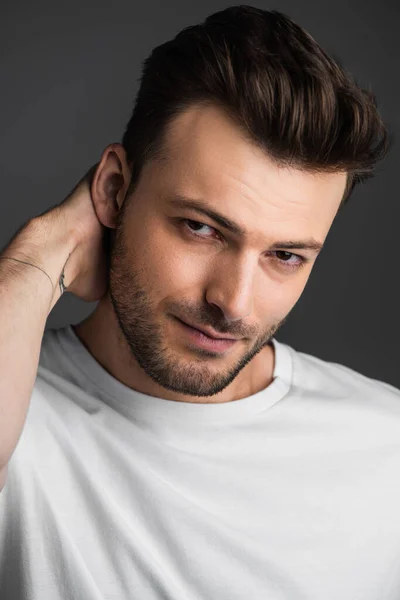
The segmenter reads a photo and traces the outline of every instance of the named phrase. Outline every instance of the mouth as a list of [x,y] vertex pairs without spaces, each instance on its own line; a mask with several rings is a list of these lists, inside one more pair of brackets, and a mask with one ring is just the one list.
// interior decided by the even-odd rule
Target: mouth
[[188,324],[176,317],[176,321],[180,324],[180,329],[190,341],[193,346],[218,353],[225,352],[234,346],[239,341],[235,338],[216,338],[195,327]]
[[212,339],[219,340],[229,340],[236,341],[240,338],[236,338],[233,336],[227,335],[229,334],[220,335],[216,332],[210,328],[208,328],[187,322],[181,320],[182,323],[198,331],[199,331],[208,337]]

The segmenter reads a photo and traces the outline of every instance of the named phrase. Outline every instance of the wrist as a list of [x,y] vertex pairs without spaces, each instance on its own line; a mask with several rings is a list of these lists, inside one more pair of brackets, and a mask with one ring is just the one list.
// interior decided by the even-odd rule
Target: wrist
[[58,299],[61,294],[59,280],[64,271],[64,286],[67,288],[77,275],[77,267],[70,258],[78,244],[77,236],[73,228],[69,227],[61,211],[57,207],[49,212],[30,220],[12,241],[4,251],[4,255],[29,262],[45,271],[52,282],[54,287],[54,296]]

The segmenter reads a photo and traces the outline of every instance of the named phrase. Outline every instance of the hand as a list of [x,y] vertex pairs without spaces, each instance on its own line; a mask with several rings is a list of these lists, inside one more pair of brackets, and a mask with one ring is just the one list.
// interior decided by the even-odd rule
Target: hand
[[[110,230],[102,225],[96,214],[91,195],[91,184],[98,164],[94,164],[63,201],[53,208],[33,219],[39,230],[36,234],[36,239],[44,239],[44,231],[54,232],[54,236],[49,234],[46,253],[47,257],[60,238],[62,232],[74,240],[70,245],[70,253],[64,268],[65,277],[64,283],[68,291],[86,301],[98,301],[107,293],[108,274],[107,245]],[[58,280],[53,283],[58,285]]]

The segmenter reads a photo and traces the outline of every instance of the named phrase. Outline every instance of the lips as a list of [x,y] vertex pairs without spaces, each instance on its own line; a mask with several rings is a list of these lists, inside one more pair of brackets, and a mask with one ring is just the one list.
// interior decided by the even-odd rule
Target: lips
[[182,322],[199,331],[203,333],[209,337],[213,339],[222,340],[236,340],[239,339],[232,336],[226,335],[222,336],[210,329],[200,326],[184,321],[182,321]]
[[237,340],[235,339],[217,338],[212,337],[207,333],[175,317],[176,322],[179,326],[182,335],[178,335],[177,342],[186,346],[192,351],[207,351],[209,356],[217,356],[229,352],[232,348],[236,346]]

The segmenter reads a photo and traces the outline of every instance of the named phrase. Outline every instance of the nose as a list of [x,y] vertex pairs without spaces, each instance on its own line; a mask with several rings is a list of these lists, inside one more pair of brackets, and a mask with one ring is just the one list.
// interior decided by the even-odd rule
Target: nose
[[256,265],[256,261],[251,257],[235,258],[231,257],[227,260],[222,261],[214,272],[208,284],[206,292],[206,299],[209,304],[217,306],[223,313],[226,321],[232,322],[244,319],[253,313],[254,292],[254,281]]

